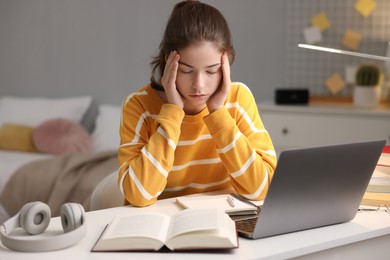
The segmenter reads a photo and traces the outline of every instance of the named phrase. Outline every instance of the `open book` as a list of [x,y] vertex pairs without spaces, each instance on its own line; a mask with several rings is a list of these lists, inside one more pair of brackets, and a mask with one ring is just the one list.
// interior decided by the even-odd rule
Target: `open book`
[[238,247],[238,239],[235,224],[223,211],[216,209],[201,209],[197,210],[184,210],[171,216],[160,213],[142,213],[127,215],[116,216],[103,232],[94,246],[91,252],[104,251],[157,251],[165,247],[171,250],[228,249]]

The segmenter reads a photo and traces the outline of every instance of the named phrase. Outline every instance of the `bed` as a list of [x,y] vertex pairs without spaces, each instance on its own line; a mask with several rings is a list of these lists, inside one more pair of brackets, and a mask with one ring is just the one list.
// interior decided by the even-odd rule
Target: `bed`
[[60,206],[66,202],[77,202],[82,204],[87,211],[122,204],[123,200],[116,185],[117,153],[119,141],[120,106],[99,104],[91,96],[83,96],[57,99],[51,98],[27,98],[4,96],[0,99],[0,223],[18,212],[23,205],[31,201],[39,200],[48,204],[52,211],[52,216],[58,216]]

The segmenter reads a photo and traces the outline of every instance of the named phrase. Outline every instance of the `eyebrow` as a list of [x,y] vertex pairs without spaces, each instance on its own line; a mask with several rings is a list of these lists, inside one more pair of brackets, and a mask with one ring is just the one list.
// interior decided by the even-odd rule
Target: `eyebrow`
[[[184,62],[180,61],[178,63],[188,67],[191,68],[195,68],[193,66]],[[216,66],[221,65],[221,63],[217,63],[215,64],[211,64],[213,65],[206,66],[206,68],[211,68]]]

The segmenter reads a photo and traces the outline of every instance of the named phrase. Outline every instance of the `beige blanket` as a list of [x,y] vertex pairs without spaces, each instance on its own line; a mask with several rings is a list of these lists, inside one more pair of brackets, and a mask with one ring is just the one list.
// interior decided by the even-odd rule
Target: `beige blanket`
[[109,151],[93,154],[70,154],[49,159],[32,162],[21,167],[17,171],[11,178],[0,196],[0,202],[11,217],[15,215],[20,209],[25,204],[32,201],[41,201],[49,205],[52,212],[52,216],[59,216],[61,204],[68,202],[76,202],[82,204],[87,212],[90,208],[90,198],[94,188],[103,178],[113,172],[117,167],[117,155],[116,151]]

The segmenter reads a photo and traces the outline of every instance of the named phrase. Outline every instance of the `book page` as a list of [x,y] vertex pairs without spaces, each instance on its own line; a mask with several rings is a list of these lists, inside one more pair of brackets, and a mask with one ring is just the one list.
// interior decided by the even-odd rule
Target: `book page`
[[124,237],[146,237],[153,238],[165,242],[167,232],[169,227],[170,217],[166,215],[159,213],[141,213],[137,214],[121,216],[116,217],[110,225],[104,237],[104,239]]
[[381,177],[386,178],[390,180],[390,166],[379,166],[379,165],[374,169],[373,176],[372,178],[379,177]]
[[208,248],[208,249],[231,248],[238,248],[238,240],[234,221],[230,219],[228,215],[221,210],[215,209],[202,209],[192,210],[188,209],[171,216],[159,213],[140,213],[129,215],[124,215],[116,216],[98,239],[92,250],[93,252],[110,251],[159,251],[164,245],[171,250]]
[[220,214],[226,214],[221,211],[217,209],[198,209],[194,210],[188,209],[180,212],[172,216],[171,224],[168,232],[167,239],[169,239],[175,236],[193,231],[212,230],[219,229],[217,228],[222,224],[218,222],[220,221]]

